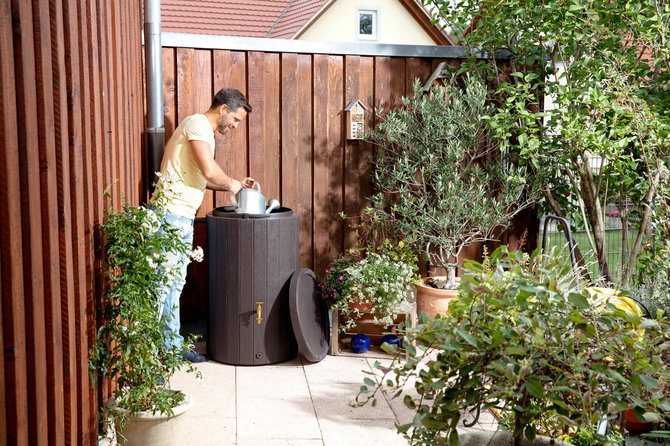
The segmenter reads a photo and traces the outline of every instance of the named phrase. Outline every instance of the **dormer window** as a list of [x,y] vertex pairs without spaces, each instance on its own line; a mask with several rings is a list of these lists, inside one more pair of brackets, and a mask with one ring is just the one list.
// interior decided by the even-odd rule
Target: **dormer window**
[[379,8],[368,8],[362,7],[357,9],[357,36],[358,40],[379,40],[378,31]]

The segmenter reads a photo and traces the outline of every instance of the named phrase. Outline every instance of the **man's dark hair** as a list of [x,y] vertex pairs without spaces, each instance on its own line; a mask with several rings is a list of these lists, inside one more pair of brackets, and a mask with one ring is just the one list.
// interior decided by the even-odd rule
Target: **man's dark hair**
[[239,90],[231,88],[224,88],[217,92],[213,99],[210,109],[216,108],[222,105],[227,105],[229,111],[236,111],[241,107],[249,113],[253,110],[247,99]]

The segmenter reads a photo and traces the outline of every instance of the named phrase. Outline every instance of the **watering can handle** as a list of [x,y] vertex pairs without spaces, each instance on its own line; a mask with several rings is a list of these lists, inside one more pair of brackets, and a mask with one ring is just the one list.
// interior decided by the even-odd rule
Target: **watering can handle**
[[[231,191],[229,191],[231,202],[234,208],[236,208],[239,206],[238,205],[235,194]],[[259,182],[255,180],[254,185],[255,186],[257,186],[257,190],[259,193],[260,195],[261,191],[261,187]]]

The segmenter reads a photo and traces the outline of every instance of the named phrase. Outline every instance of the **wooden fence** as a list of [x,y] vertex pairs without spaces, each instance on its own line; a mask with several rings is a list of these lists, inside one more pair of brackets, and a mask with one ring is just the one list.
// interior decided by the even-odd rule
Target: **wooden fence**
[[[356,234],[340,216],[341,211],[350,216],[360,215],[371,192],[369,158],[373,151],[371,143],[345,140],[344,109],[351,100],[359,99],[370,108],[366,113],[365,126],[370,130],[376,123],[374,108],[388,109],[399,104],[402,96],[411,95],[414,79],[425,82],[439,63],[445,61],[454,67],[462,63],[460,58],[356,55],[220,49],[187,47],[179,45],[167,47],[164,41],[163,60],[166,142],[180,121],[187,116],[207,109],[215,92],[224,87],[237,88],[247,96],[253,108],[247,119],[229,136],[217,135],[216,160],[233,179],[251,176],[259,181],[266,198],[278,198],[282,205],[293,209],[300,214],[299,266],[313,269],[320,278],[330,261],[356,242]],[[193,321],[207,319],[207,267],[204,263],[191,265],[181,304],[182,320]],[[206,249],[206,226],[202,218],[214,208],[229,203],[227,193],[208,191],[197,216],[194,243]],[[514,244],[526,224],[520,224],[504,238]],[[474,245],[463,255],[477,258],[482,248]]]
[[138,203],[144,195],[143,175],[146,158],[142,153],[143,103],[140,5],[136,0],[0,0],[0,218],[1,274],[0,340],[5,352],[0,357],[0,445],[97,445],[97,392],[88,374],[88,351],[96,332],[95,305],[101,284],[99,227],[109,202],[103,198],[104,188],[118,178],[112,202],[118,206],[121,189],[130,203]]

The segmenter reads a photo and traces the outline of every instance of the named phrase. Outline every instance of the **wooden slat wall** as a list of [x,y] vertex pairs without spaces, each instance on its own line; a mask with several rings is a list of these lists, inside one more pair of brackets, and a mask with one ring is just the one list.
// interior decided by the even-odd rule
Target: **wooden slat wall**
[[[107,206],[121,204],[121,192],[130,204],[137,204],[145,198],[143,139],[143,98],[140,32],[141,22],[139,1],[129,0],[0,0],[0,227],[0,267],[2,304],[0,308],[0,343],[4,348],[0,360],[0,445],[36,445],[97,444],[97,393],[88,374],[88,351],[96,332],[96,304],[100,291],[100,226]],[[115,180],[111,203],[103,199],[104,188]]]
[[[233,179],[251,176],[260,181],[266,199],[276,198],[300,214],[300,267],[312,268],[322,279],[325,268],[332,259],[356,242],[355,232],[338,216],[342,210],[349,216],[360,215],[371,193],[369,157],[373,152],[373,145],[360,141],[347,141],[344,135],[344,108],[351,100],[360,99],[370,108],[366,115],[366,126],[371,129],[375,125],[374,107],[388,108],[400,105],[401,96],[411,94],[414,78],[424,82],[443,59],[402,57],[281,53],[250,51],[209,50],[185,48],[163,48],[166,142],[180,121],[188,115],[207,110],[213,94],[223,87],[237,88],[247,96],[253,108],[247,120],[228,136],[217,135],[216,160]],[[191,265],[181,301],[182,321],[204,320],[207,316],[207,269],[204,263]],[[229,204],[228,193],[207,193],[196,219],[194,243],[206,249],[206,226],[202,218],[215,207]],[[481,255],[481,247],[473,246],[466,254],[475,257]],[[446,60],[451,65],[458,65],[460,60]]]

